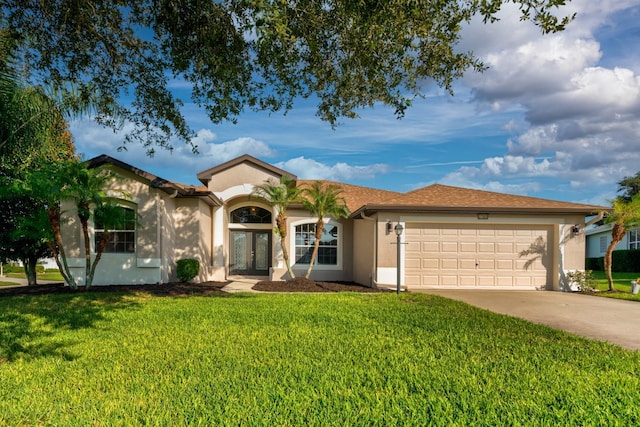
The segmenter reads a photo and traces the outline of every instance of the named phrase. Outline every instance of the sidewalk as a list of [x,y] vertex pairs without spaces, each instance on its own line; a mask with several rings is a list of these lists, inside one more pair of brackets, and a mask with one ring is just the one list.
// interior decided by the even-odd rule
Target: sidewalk
[[[26,279],[6,277],[4,276],[0,276],[0,282],[11,282],[16,284],[14,285],[2,286],[2,288],[7,288],[21,286],[26,286],[28,283]],[[36,280],[38,284],[49,284],[60,283],[63,281]]]
[[260,292],[251,288],[257,283],[257,280],[247,279],[239,279],[233,281],[227,285],[222,288],[222,291],[230,293],[248,292],[255,293]]

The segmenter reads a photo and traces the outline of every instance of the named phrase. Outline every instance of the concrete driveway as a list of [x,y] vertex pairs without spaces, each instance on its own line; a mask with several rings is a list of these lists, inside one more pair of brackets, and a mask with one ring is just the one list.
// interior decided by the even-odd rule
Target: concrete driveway
[[611,299],[574,293],[543,291],[456,290],[425,290],[423,292],[457,300],[491,311],[516,317],[566,331],[574,334],[615,344],[630,350],[640,350],[640,302]]

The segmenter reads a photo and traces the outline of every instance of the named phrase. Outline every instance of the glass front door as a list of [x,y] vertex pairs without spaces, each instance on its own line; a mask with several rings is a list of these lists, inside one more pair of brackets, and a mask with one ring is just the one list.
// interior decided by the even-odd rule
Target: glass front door
[[230,230],[230,250],[229,275],[248,275],[265,276],[269,275],[269,271],[271,255],[271,231],[253,230]]

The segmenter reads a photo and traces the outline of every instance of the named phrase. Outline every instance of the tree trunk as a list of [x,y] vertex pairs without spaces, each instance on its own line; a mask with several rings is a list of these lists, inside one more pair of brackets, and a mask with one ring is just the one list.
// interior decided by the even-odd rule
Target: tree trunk
[[606,251],[604,258],[604,266],[609,288],[609,291],[613,291],[614,289],[612,274],[612,255],[615,249],[618,244],[624,237],[626,232],[626,228],[621,224],[615,223],[612,230],[612,240]]
[[31,257],[32,256],[22,259],[23,266],[27,280],[28,286],[37,286],[37,273],[36,269],[37,263],[37,258]]
[[286,245],[287,229],[287,217],[280,212],[276,218],[276,222],[278,233],[280,237],[281,245],[283,253],[283,256],[285,263],[290,279],[294,279],[295,275],[292,270],[291,267],[288,249]]
[[101,236],[101,239],[96,250],[96,256],[95,258],[89,274],[88,283],[92,284],[94,278],[95,270],[100,260],[105,248],[109,241],[110,236],[109,232],[105,231]]
[[84,242],[85,256],[85,276],[84,280],[85,290],[88,290],[91,286],[91,252],[90,239],[88,227],[88,217],[82,215],[78,215],[80,219]]
[[70,287],[70,288],[75,290],[77,289],[77,285],[69,269],[64,248],[62,244],[60,221],[60,210],[58,206],[48,208],[47,212],[48,218],[53,230],[54,237],[54,241],[49,243],[57,265],[65,281]]
[[324,223],[321,217],[316,224],[315,240],[312,254],[307,271],[305,275],[305,279],[309,279],[311,272],[313,268],[316,257],[318,252],[320,240],[324,227]]

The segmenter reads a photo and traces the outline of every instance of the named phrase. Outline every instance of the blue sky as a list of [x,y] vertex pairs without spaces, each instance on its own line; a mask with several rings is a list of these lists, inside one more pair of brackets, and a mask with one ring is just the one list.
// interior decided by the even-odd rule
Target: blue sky
[[[455,83],[455,96],[450,96],[440,89],[432,88],[424,99],[416,100],[403,119],[396,119],[392,110],[381,106],[360,111],[360,119],[345,119],[335,130],[315,116],[315,102],[301,99],[287,115],[247,112],[240,116],[237,124],[212,125],[203,111],[187,103],[184,110],[191,126],[197,133],[198,154],[193,154],[189,147],[176,143],[172,152],[157,151],[153,158],[146,157],[144,147],[129,144],[126,151],[117,151],[123,140],[122,135],[100,127],[89,119],[77,120],[71,127],[78,151],[87,159],[100,154],[107,154],[167,179],[187,184],[200,184],[195,176],[201,171],[246,153],[284,169],[303,179],[326,179],[403,192],[435,183],[575,202],[606,204],[615,197],[618,180],[640,171],[640,0],[574,0],[562,12],[577,12],[577,18],[564,33],[542,36],[533,24],[520,22],[517,9],[505,7],[498,23],[487,25],[475,20],[464,30],[459,49],[474,51],[490,68],[482,74],[470,73]],[[172,87],[177,93],[185,89],[179,81]]]

